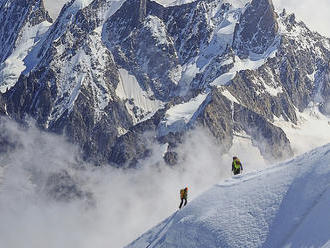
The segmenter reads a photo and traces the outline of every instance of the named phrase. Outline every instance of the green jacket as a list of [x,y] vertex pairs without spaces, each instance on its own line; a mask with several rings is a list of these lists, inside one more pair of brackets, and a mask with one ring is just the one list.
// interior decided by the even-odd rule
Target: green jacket
[[242,165],[239,159],[235,159],[234,161],[233,159],[232,166],[232,171],[241,169],[242,171],[243,169]]

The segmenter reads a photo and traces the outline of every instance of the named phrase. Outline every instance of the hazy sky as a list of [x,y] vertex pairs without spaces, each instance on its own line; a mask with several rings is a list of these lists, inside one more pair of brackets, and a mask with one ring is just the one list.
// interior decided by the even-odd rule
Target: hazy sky
[[[330,29],[329,25],[330,21],[330,17],[329,13],[330,7],[330,0],[272,0],[277,10],[280,11],[284,8],[286,8],[288,12],[294,12],[298,20],[304,21],[311,29],[329,37],[330,37]],[[70,0],[45,0],[45,4],[49,11],[52,17],[57,16],[60,10],[64,3]],[[173,0],[160,0],[165,1],[173,2]],[[234,0],[232,1],[238,1]]]
[[330,18],[329,12],[330,10],[330,0],[273,0],[273,2],[278,11],[281,11],[284,7],[288,11],[286,12],[295,13],[298,20],[304,21],[311,30],[316,31],[330,38],[330,26],[329,28]]

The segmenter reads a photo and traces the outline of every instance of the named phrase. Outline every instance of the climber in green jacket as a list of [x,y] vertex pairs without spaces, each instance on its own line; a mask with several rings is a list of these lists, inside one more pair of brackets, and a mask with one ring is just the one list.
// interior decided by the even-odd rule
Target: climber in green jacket
[[232,171],[234,174],[235,175],[240,174],[243,169],[242,164],[238,158],[239,157],[234,156],[233,158],[232,167]]

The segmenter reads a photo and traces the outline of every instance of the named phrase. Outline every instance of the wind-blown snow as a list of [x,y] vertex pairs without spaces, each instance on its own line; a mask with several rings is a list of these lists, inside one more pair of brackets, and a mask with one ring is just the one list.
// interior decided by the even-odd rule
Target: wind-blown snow
[[135,124],[151,116],[159,109],[163,106],[163,102],[156,100],[152,100],[150,95],[144,90],[140,86],[136,78],[124,69],[119,69],[120,76],[120,80],[118,85],[116,89],[116,93],[119,98],[126,101],[126,107],[133,119]]
[[132,243],[126,248],[158,248],[162,247],[171,248],[182,248],[245,247],[327,247],[330,241],[330,214],[328,210],[330,202],[330,169],[329,165],[330,155],[330,144],[312,151],[286,163],[265,170],[234,177],[221,182],[191,202],[181,211],[177,211],[167,219]]
[[[188,185],[191,190],[189,194],[189,200],[194,198],[220,180],[230,175],[231,155],[222,156],[219,145],[208,132],[198,127],[189,133],[178,150],[179,157],[183,158],[179,166],[171,167],[165,166],[162,156],[167,146],[152,142],[148,147],[152,152],[152,157],[141,161],[142,167],[135,170],[122,170],[107,166],[94,167],[81,162],[77,153],[78,148],[65,141],[65,137],[43,132],[32,126],[27,129],[18,128],[15,123],[1,119],[0,124],[1,134],[21,145],[16,149],[0,156],[0,171],[3,170],[3,175],[0,179],[0,233],[1,247],[22,247],[30,248],[41,247],[56,248],[61,247],[70,248],[74,247],[85,248],[95,247],[100,248],[121,248],[169,215],[177,208],[179,203],[178,190],[184,185]],[[52,174],[66,170],[75,181],[74,185],[59,181],[54,182],[54,186],[61,185],[65,188],[73,186],[91,193],[96,205],[91,206],[82,199],[76,198],[71,201],[57,201],[48,191],[47,181]],[[249,164],[244,156],[239,156],[249,171]],[[245,148],[250,160],[255,162],[254,155]],[[63,194],[72,192],[64,190]]]

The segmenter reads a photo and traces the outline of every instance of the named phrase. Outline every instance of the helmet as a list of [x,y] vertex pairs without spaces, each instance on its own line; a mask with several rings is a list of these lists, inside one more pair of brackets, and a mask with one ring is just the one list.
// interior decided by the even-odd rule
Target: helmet
[[235,156],[234,155],[233,160],[237,159],[237,156]]

